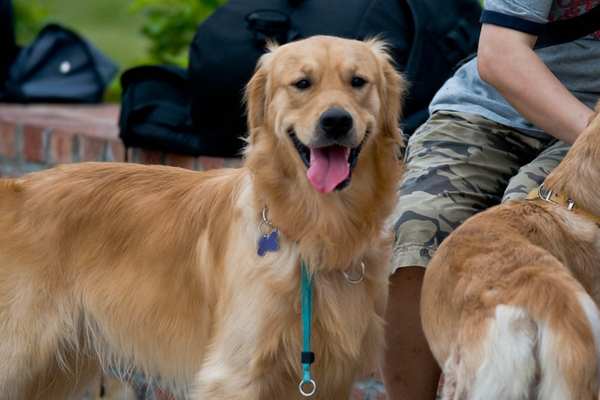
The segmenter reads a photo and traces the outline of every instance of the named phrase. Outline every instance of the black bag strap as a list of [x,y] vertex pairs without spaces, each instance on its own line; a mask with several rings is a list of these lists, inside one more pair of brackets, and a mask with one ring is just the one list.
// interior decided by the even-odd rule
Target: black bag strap
[[600,30],[600,5],[582,15],[569,19],[556,21],[548,24],[546,29],[541,38],[538,38],[537,47],[540,48],[568,42],[584,37]]
[[568,19],[551,22],[544,24],[526,20],[518,17],[514,17],[490,10],[483,10],[481,18],[481,22],[517,30],[523,32],[538,36],[535,48],[538,49],[565,43],[573,41],[586,36],[600,30],[600,4],[589,11],[579,16]]

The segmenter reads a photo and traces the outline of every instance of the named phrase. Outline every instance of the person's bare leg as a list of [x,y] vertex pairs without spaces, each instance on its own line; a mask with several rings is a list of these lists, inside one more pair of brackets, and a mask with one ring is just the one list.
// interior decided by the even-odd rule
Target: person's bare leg
[[420,317],[420,302],[421,288],[425,269],[421,267],[407,267],[397,270],[390,278],[390,290],[388,304],[386,312],[386,342],[387,346],[382,371],[387,394],[389,400],[435,400],[440,370],[430,351],[422,329]]

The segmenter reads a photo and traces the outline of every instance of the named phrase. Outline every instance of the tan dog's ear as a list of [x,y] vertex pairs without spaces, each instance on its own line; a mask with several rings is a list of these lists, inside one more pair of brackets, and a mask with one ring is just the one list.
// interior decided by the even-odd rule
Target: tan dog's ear
[[[247,123],[249,138],[252,144],[255,131],[265,123],[265,115],[267,103],[266,93],[267,85],[267,72],[268,62],[271,57],[271,53],[265,53],[259,60],[254,74],[246,87],[244,99],[247,106]],[[269,51],[273,51],[276,47],[273,45],[269,45]]]
[[246,87],[245,96],[245,100],[247,107],[247,126],[250,139],[251,139],[256,129],[263,125],[265,112],[266,100],[265,92],[266,88],[266,73],[263,67],[259,64],[254,74]]
[[401,115],[401,110],[406,87],[405,81],[401,74],[395,69],[393,60],[388,51],[387,46],[384,42],[378,39],[371,39],[366,42],[376,56],[379,63],[382,76],[381,84],[379,86],[379,95],[382,103],[381,109],[383,125],[382,128],[384,135],[400,141],[400,131],[399,122]]

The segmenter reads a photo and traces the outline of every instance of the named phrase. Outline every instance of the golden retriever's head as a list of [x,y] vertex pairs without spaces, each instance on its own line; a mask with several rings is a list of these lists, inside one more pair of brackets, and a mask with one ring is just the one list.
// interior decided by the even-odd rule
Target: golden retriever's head
[[271,51],[261,58],[256,72],[247,87],[248,123],[250,134],[248,152],[253,152],[257,147],[283,157],[295,166],[294,171],[302,171],[314,189],[322,193],[344,189],[350,182],[353,170],[369,146],[376,140],[387,140],[388,146],[400,142],[398,123],[403,82],[400,76],[393,67],[382,42],[376,40],[362,41],[323,36],[317,36],[278,47],[272,46]]
[[575,202],[575,206],[600,217],[600,203],[597,189],[600,185],[600,165],[598,161],[600,157],[600,101],[596,104],[595,112],[591,117],[586,128],[575,141],[562,161],[548,176],[544,181],[544,185],[554,191],[565,194]]

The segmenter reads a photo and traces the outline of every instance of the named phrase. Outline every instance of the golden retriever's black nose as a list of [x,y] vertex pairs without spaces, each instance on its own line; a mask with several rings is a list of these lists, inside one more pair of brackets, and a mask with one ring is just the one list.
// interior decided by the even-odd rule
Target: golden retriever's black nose
[[347,135],[350,130],[353,126],[353,120],[351,115],[343,109],[335,107],[327,110],[321,115],[319,123],[321,128],[327,137],[331,139],[337,139]]

